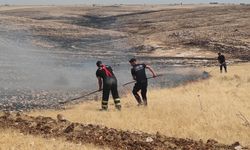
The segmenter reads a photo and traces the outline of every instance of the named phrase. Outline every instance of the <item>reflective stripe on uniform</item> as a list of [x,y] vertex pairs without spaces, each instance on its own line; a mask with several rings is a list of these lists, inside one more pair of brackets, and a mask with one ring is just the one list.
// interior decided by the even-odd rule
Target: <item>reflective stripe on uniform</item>
[[108,101],[102,101],[102,104],[108,104]]
[[106,105],[102,105],[103,110],[104,109],[107,109],[109,107]]
[[118,98],[114,100],[116,106],[117,105],[122,105],[120,103],[120,99]]
[[102,101],[102,108],[107,109],[108,107],[108,101]]
[[116,102],[120,102],[120,99],[118,98],[114,100]]

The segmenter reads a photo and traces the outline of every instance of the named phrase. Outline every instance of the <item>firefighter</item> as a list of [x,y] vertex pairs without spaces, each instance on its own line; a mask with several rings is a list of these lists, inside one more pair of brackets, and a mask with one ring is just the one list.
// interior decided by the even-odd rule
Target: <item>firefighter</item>
[[[137,60],[134,58],[133,58],[129,60],[129,64],[130,63],[132,67],[131,72],[133,78],[136,82],[133,88],[133,90],[132,92],[134,96],[138,103],[138,106],[142,105],[147,106],[148,102],[147,101],[147,89],[148,83],[145,69],[149,69],[153,76],[154,77],[156,77],[156,74],[152,68],[148,65],[142,63],[137,63]],[[141,91],[141,96],[137,93],[140,91]]]
[[102,63],[101,61],[97,61],[96,65],[97,65],[98,68],[96,72],[96,76],[98,80],[99,89],[101,92],[101,90],[103,91],[102,96],[102,106],[101,110],[107,110],[108,108],[108,103],[110,91],[111,91],[113,99],[114,99],[115,106],[117,110],[121,110],[121,106],[120,99],[117,88],[117,80],[115,76],[111,67]]
[[220,65],[220,71],[222,74],[223,66],[225,71],[227,74],[227,67],[225,59],[225,56],[220,53],[218,53],[218,61]]

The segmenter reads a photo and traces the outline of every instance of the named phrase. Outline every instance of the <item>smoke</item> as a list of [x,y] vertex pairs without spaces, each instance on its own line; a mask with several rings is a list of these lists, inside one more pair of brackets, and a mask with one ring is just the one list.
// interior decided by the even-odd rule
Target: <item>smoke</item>
[[96,69],[94,65],[93,61],[84,61],[80,58],[78,58],[73,55],[66,55],[61,52],[59,53],[55,51],[51,50],[42,49],[32,46],[32,44],[18,41],[18,40],[15,41],[7,38],[1,35],[0,40],[0,88],[21,89],[19,88],[42,89],[57,89],[80,88],[90,88],[93,83],[93,75]]
[[[95,63],[98,59],[98,57],[87,58],[86,55],[79,55],[75,52],[71,52],[67,50],[45,49],[39,48],[32,45],[29,40],[21,40],[29,37],[26,32],[21,32],[15,33],[12,31],[1,34],[0,39],[0,88],[21,89],[19,88],[38,89],[62,89],[66,90],[77,89],[92,90],[97,88],[97,81],[95,75],[96,68]],[[175,86],[183,82],[197,79],[203,74],[192,68],[187,68],[171,66],[167,66],[163,64],[152,64],[153,60],[151,63],[156,72],[164,73],[165,75],[158,79],[149,82],[159,87],[164,87]],[[116,56],[104,58],[104,56],[100,58],[104,63],[112,66],[118,79],[120,85],[132,80],[130,69],[131,67],[127,61],[130,57],[129,54],[124,53],[125,45],[124,40],[112,42],[111,38],[111,42],[105,50],[110,51]],[[90,47],[86,48],[82,47],[82,51],[89,49]],[[95,51],[94,51],[88,55],[95,55]],[[148,71],[148,76],[152,75]],[[139,60],[142,62],[145,60]]]

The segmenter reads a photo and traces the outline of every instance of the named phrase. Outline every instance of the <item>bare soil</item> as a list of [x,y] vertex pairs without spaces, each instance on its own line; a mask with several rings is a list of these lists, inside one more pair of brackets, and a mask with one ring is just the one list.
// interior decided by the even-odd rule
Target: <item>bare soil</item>
[[201,140],[200,141],[196,141],[189,139],[185,139],[169,137],[164,136],[157,132],[156,134],[148,134],[143,132],[137,133],[139,132],[124,131],[97,125],[89,124],[72,123],[64,118],[60,115],[58,115],[58,120],[53,119],[49,117],[37,116],[39,117],[34,117],[22,114],[14,114],[6,113],[0,117],[0,128],[11,128],[20,130],[20,132],[27,134],[37,135],[41,135],[47,138],[57,138],[59,137],[75,143],[91,143],[99,146],[103,146],[108,147],[112,149],[129,149],[127,150],[138,149],[148,150],[157,149],[197,149],[233,149],[238,146],[244,149],[245,148],[241,147],[239,142],[235,142],[235,143],[231,145],[227,145],[221,144],[214,140],[210,139],[205,142]]

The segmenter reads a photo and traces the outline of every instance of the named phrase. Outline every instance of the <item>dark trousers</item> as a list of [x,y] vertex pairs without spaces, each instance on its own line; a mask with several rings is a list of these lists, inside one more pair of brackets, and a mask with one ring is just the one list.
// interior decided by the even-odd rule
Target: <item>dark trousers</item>
[[117,80],[115,78],[111,78],[109,79],[108,79],[104,82],[103,87],[102,102],[102,107],[103,109],[107,109],[108,107],[108,103],[110,92],[111,92],[113,98],[116,106],[117,108],[120,107],[120,98],[118,93],[117,84]]
[[[143,99],[144,104],[147,105],[147,89],[148,83],[146,82],[139,82],[135,83],[135,84],[132,92],[136,99],[139,104],[142,104],[142,102]],[[140,98],[140,95],[138,93],[141,89],[141,96]],[[143,98],[142,99],[141,101],[141,97]]]
[[226,73],[227,71],[227,66],[225,62],[223,63],[221,63],[220,66],[220,70],[221,74],[222,72],[223,66]]

